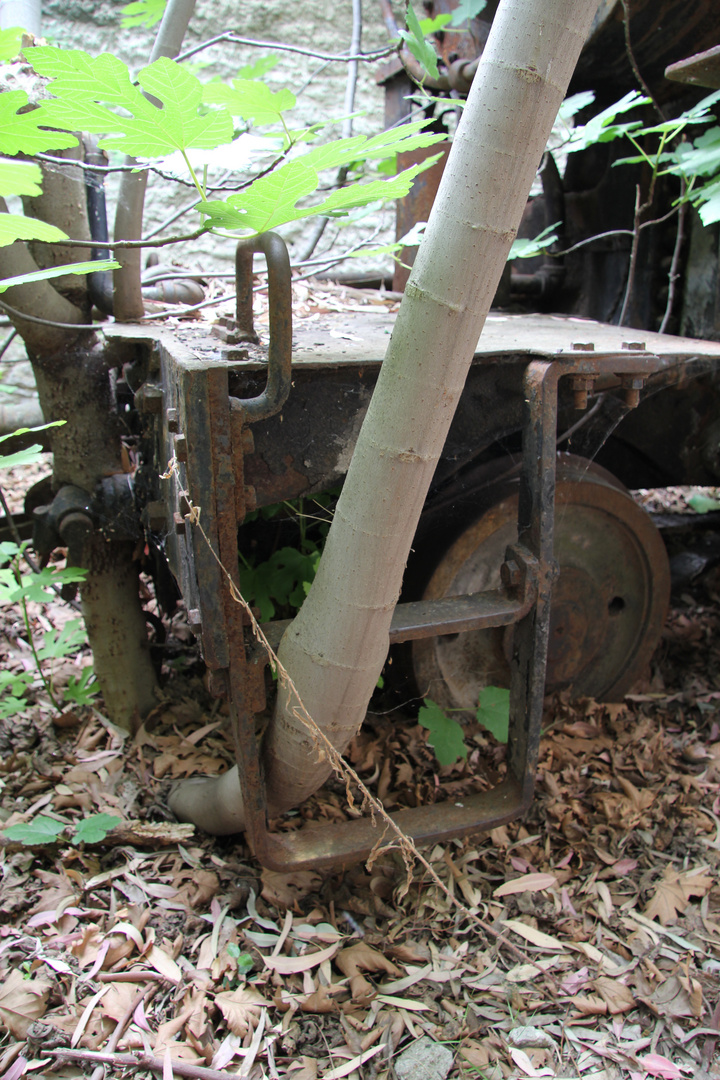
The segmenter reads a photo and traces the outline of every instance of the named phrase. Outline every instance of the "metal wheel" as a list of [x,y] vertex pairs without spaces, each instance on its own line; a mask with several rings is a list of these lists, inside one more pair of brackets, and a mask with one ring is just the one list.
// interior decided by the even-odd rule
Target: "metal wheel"
[[[571,455],[558,455],[555,521],[555,557],[561,570],[553,591],[546,689],[568,689],[573,697],[621,700],[644,669],[661,635],[671,589],[668,560],[663,541],[648,515],[636,505],[622,485],[603,468]],[[425,639],[412,644],[412,668],[419,692],[447,708],[475,711],[480,691],[485,685],[508,686],[512,627]],[[492,589],[500,585],[499,570],[507,545],[516,541],[517,484],[499,483],[483,497],[484,513],[457,537],[436,567],[422,595],[428,599]]]

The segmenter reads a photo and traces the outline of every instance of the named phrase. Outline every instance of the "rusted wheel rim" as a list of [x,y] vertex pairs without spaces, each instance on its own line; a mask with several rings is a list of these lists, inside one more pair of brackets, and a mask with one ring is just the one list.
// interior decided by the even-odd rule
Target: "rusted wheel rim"
[[[656,647],[664,624],[670,589],[668,558],[659,533],[648,516],[610,474],[588,462],[565,455],[559,460],[555,523],[555,556],[561,571],[553,592],[546,687],[550,690],[568,689],[573,697],[592,697],[603,700],[620,700],[638,678]],[[512,628],[500,628],[413,642],[412,668],[420,693],[446,707],[474,712],[480,690],[486,685],[508,686]],[[422,596],[428,599],[494,588],[500,585],[499,569],[506,546],[516,540],[517,494],[504,485],[489,493],[482,516],[459,535],[435,570]]]

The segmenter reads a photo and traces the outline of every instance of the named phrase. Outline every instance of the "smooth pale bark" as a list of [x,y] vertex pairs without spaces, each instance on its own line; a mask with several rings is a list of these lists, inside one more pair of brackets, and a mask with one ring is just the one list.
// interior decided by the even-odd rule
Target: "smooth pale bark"
[[[137,321],[144,316],[144,307],[141,288],[142,249],[117,250],[115,256],[122,266],[113,273],[114,298],[114,314],[117,321],[125,322]],[[120,185],[114,228],[114,240],[137,240],[141,239],[145,195],[148,177],[147,169],[124,173]],[[172,59],[178,55],[197,0],[168,0],[150,58],[151,63],[163,56]],[[127,167],[137,165],[136,159],[127,156],[124,163]]]
[[[412,538],[476,347],[548,137],[594,14],[598,0],[501,0],[401,307],[369,411],[363,425],[314,584],[300,612],[284,636],[279,654],[311,716],[339,750],[344,749],[360,727],[387,653],[389,628]],[[264,747],[269,804],[273,814],[297,804],[318,788],[330,772],[326,761],[320,760],[313,737],[293,714],[281,689]],[[172,800],[175,812],[214,833],[241,829],[244,809],[236,771],[219,780],[182,785]]]

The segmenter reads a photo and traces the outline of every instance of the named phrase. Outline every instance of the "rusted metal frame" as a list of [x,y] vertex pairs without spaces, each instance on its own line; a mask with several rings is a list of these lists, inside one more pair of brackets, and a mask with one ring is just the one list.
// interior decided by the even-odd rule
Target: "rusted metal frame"
[[188,438],[187,483],[193,509],[185,518],[185,536],[192,539],[197,571],[204,654],[210,673],[210,689],[216,696],[228,698],[235,744],[255,749],[239,758],[248,821],[247,829],[250,842],[254,840],[255,822],[265,820],[265,789],[257,751],[256,716],[265,706],[263,663],[249,653],[245,638],[245,612],[234,596],[226,575],[239,587],[237,536],[238,513],[245,514],[242,442],[242,426],[233,421],[226,368],[197,366],[184,373],[182,388],[184,403],[184,424]]
[[[524,436],[525,495],[521,501],[521,534],[518,544],[508,550],[508,564],[514,563],[522,582],[524,598],[531,592],[536,604],[519,622],[520,635],[512,665],[510,730],[511,736],[507,778],[493,789],[470,796],[461,803],[445,803],[404,810],[390,816],[394,823],[418,845],[438,841],[496,827],[515,818],[526,809],[532,798],[540,732],[552,569],[552,528],[554,503],[555,425],[558,381],[562,366],[544,362],[531,362],[526,379],[528,413]],[[366,857],[378,843],[389,842],[395,837],[388,825],[372,816],[328,827],[285,834],[264,834],[258,856],[270,868],[281,869],[332,865]],[[437,632],[437,624],[426,623],[424,629],[427,637]]]
[[[509,625],[519,621],[531,608],[535,600],[536,586],[534,567],[523,575],[518,566],[518,581],[512,583],[510,593],[504,588],[475,594],[444,597],[436,600],[415,601],[398,604],[393,614],[389,635],[390,645],[431,636],[439,636]],[[286,619],[264,624],[262,628],[270,644],[275,648],[292,620]]]
[[[532,798],[539,740],[552,566],[551,550],[557,386],[561,374],[610,371],[620,374],[653,369],[653,359],[637,354],[619,358],[618,354],[596,355],[566,355],[555,362],[535,361],[529,365],[526,382],[529,415],[525,432],[525,475],[520,515],[521,535],[519,544],[509,554],[525,579],[515,597],[495,596],[490,603],[499,622],[511,622],[525,611],[539,578],[537,606],[519,622],[513,662],[511,731],[507,779],[492,790],[469,797],[462,805],[444,804],[402,811],[393,817],[402,831],[421,844],[495,827],[521,814]],[[265,706],[262,685],[263,658],[246,644],[242,612],[223,580],[221,589],[227,663],[216,675],[226,680],[247,817],[247,836],[259,859],[268,867],[281,868],[336,864],[367,855],[384,834],[371,817],[304,833],[270,834],[267,829],[266,797],[254,714]],[[204,529],[225,567],[236,577],[236,524],[244,503],[242,463],[244,442],[242,402],[230,398],[227,388],[227,369],[194,367],[183,372],[183,425],[189,446],[208,449],[189,456],[187,482],[200,506]],[[396,617],[396,633],[402,633],[405,622],[413,632],[432,634],[442,628],[440,613],[405,618],[401,609]],[[197,568],[203,584],[201,609],[212,603],[200,565],[206,545],[195,540]],[[488,597],[470,598],[483,607]],[[478,616],[487,624],[488,611]]]
[[551,602],[552,584],[557,572],[553,557],[554,501],[555,491],[557,392],[562,369],[559,364],[533,360],[526,370],[524,383],[528,410],[523,437],[523,468],[521,473],[518,515],[518,539],[537,561],[537,595],[534,607],[515,627],[511,660],[510,715],[507,756],[508,772],[518,780],[521,790],[519,813],[529,807],[533,796],[541,730]]
[[[616,353],[597,356],[567,355],[555,361],[533,361],[528,365],[525,381],[527,416],[524,432],[523,473],[519,511],[519,542],[507,555],[532,580],[537,579],[537,598],[534,607],[516,626],[511,672],[511,707],[507,778],[494,789],[468,797],[461,803],[446,803],[406,810],[390,815],[395,824],[417,844],[439,841],[497,827],[525,812],[533,797],[541,727],[552,583],[555,573],[552,551],[556,451],[555,447],[558,381],[563,374],[610,371],[621,374],[647,374],[657,366],[657,359],[645,353],[625,356]],[[377,844],[393,840],[392,830],[372,816],[324,828],[290,833],[265,834],[260,858],[270,868],[281,869],[332,865],[366,857]]]
[[[238,244],[236,260],[237,282],[237,315],[240,332],[251,340],[255,339],[252,308],[252,255],[256,250],[265,254],[268,270],[270,333],[267,382],[263,392],[250,400],[230,397],[226,374],[223,399],[215,402],[213,421],[226,427],[227,439],[216,447],[215,470],[221,480],[217,487],[224,506],[218,506],[218,529],[221,521],[226,556],[220,558],[238,585],[237,530],[253,498],[253,492],[244,486],[244,453],[252,443],[252,434],[247,425],[272,415],[282,407],[290,391],[292,343],[291,270],[285,244],[276,234],[268,233]],[[255,716],[265,708],[264,671],[267,658],[246,639],[247,617],[227,587],[224,591],[226,624],[230,648],[228,679],[228,693],[238,769],[245,810],[247,839],[260,861],[264,860],[267,832],[267,803]]]

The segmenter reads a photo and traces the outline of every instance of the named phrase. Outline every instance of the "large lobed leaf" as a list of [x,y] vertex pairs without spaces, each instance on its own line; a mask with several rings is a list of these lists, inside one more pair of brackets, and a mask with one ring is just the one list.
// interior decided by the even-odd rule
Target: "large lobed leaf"
[[41,220],[21,215],[6,213],[0,213],[0,247],[11,244],[16,240],[40,240],[50,242],[67,239],[67,234],[58,228]]
[[200,202],[196,208],[208,217],[212,226],[260,233],[297,219],[321,214],[328,215],[343,213],[374,201],[400,198],[406,195],[416,175],[435,161],[434,157],[409,168],[392,178],[350,185],[337,189],[323,201],[311,207],[298,207],[299,201],[311,195],[319,185],[319,172],[364,160],[386,158],[398,152],[431,145],[442,139],[441,135],[425,134],[421,132],[423,121],[381,133],[373,138],[362,136],[341,140],[314,148],[300,158],[289,161],[271,173],[254,181],[249,188],[225,201]]
[[233,200],[197,203],[196,209],[208,216],[212,227],[246,230],[257,233],[265,232],[292,221],[320,214],[330,216],[341,214],[376,201],[402,198],[407,194],[416,175],[437,159],[433,158],[421,164],[413,166],[391,179],[353,185],[337,189],[324,201],[312,207],[298,207],[298,201],[315,191],[319,183],[316,171],[304,164],[304,160],[296,160],[254,182],[242,198],[233,197],[236,205],[232,205]]
[[11,195],[26,195],[35,196],[42,194],[42,174],[40,166],[32,162],[20,161],[4,158],[0,158],[0,197]]
[[[38,46],[26,54],[37,72],[54,80],[48,88],[55,98],[38,107],[39,123],[71,130],[82,130],[105,136],[100,142],[100,146],[118,149],[134,157],[155,157],[190,148],[212,148],[231,141],[233,134],[232,118],[226,109],[216,109],[201,115],[202,85],[196,77],[176,62],[163,57],[139,72],[138,79],[139,86],[159,102],[150,101],[131,80],[127,67],[112,54],[103,54],[95,58],[80,50],[64,50]],[[123,113],[114,112],[112,107],[121,108]]]
[[296,102],[295,94],[285,88],[274,92],[264,83],[257,79],[239,78],[232,81],[232,86],[217,82],[206,84],[202,90],[202,99],[204,103],[227,108],[231,115],[240,117],[259,125],[272,124],[280,121],[282,113],[293,108]]

